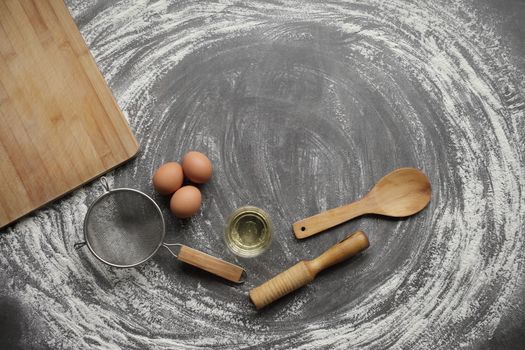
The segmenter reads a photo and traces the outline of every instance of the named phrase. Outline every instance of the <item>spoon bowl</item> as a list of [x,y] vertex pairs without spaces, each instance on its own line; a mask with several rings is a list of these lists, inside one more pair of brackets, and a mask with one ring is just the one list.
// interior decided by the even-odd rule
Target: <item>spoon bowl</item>
[[417,213],[427,206],[431,198],[431,185],[425,174],[418,170],[413,168],[400,168],[393,171],[380,179],[372,189],[363,199],[369,201],[370,213],[394,217],[406,217]]

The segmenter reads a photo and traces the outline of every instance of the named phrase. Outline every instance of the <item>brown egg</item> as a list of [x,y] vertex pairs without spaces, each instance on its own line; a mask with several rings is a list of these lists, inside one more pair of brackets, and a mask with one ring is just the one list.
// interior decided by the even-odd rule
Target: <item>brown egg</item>
[[190,185],[182,187],[174,193],[170,201],[170,209],[172,213],[176,216],[180,218],[187,218],[195,214],[199,210],[201,203],[202,198],[201,193],[198,188]]
[[153,183],[154,187],[160,194],[164,195],[168,195],[173,193],[179,189],[182,185],[184,176],[183,171],[181,165],[176,162],[168,162],[158,168],[155,173],[153,177]]
[[195,151],[191,151],[186,154],[183,159],[182,164],[183,171],[185,176],[190,180],[195,183],[200,184],[207,182],[211,178],[213,170],[211,161],[204,154]]

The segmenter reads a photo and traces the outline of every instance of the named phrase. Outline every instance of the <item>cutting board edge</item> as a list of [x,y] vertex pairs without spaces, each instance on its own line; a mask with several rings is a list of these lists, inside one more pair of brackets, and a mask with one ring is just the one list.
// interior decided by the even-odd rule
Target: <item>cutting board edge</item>
[[69,194],[104,175],[122,165],[134,159],[140,152],[140,145],[137,141],[135,137],[132,132],[132,136],[135,141],[136,145],[136,149],[134,153],[130,156],[122,161],[117,163],[112,167],[101,172],[95,175],[84,182],[81,183],[77,186],[53,198],[39,206],[25,213],[1,226],[0,225],[0,230],[3,230],[9,228],[9,226],[17,224],[21,220],[33,213],[60,199]]

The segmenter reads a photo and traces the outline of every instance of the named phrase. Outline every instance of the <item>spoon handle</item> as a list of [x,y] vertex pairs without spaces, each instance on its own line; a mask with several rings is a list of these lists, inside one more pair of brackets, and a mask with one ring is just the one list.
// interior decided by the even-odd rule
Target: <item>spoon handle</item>
[[293,224],[293,230],[296,238],[301,239],[311,236],[333,227],[349,220],[367,213],[367,208],[365,200],[361,199],[352,203],[326,211],[304,219],[298,221]]

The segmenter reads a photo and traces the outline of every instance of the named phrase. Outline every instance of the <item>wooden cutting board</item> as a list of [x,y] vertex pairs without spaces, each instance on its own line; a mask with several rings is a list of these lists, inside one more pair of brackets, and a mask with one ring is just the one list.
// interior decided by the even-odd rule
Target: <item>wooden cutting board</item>
[[0,228],[129,159],[137,153],[138,145],[126,121],[68,11],[62,0],[0,0]]

